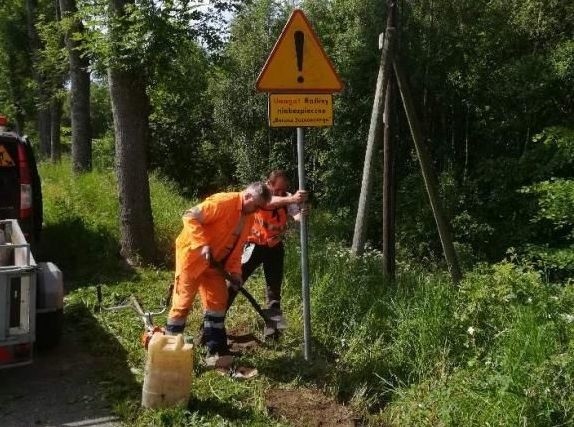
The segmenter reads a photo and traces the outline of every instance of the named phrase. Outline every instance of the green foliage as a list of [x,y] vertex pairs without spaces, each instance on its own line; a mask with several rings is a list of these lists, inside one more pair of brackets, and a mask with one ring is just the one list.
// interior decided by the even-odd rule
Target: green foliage
[[571,286],[564,288],[550,287],[542,281],[540,275],[531,269],[506,262],[501,264],[475,271],[464,280],[456,296],[454,319],[458,325],[444,342],[450,356],[447,369],[409,388],[396,389],[396,398],[385,412],[383,419],[398,425],[515,425],[519,423],[550,426],[570,423],[573,419],[569,386],[563,387],[573,376],[574,359],[567,351],[572,344],[571,307],[567,306],[572,290]]
[[558,179],[540,182],[529,187],[524,191],[527,193],[532,193],[536,195],[538,203],[538,210],[534,216],[533,220],[537,222],[542,221],[549,221],[556,230],[562,230],[569,227],[570,231],[574,225],[574,180]]
[[0,86],[0,113],[7,115],[12,123],[20,128],[20,132],[27,131],[26,126],[28,120],[32,120],[35,107],[35,101],[34,94],[31,89],[33,87],[31,59],[31,53],[28,48],[26,21],[26,10],[23,0],[13,0],[0,3],[0,78],[2,82]]
[[[43,238],[50,246],[42,249],[41,258],[49,259],[59,265],[62,269],[74,273],[67,279],[78,280],[92,279],[108,272],[121,270],[119,251],[118,198],[113,196],[116,192],[116,179],[111,170],[97,167],[102,163],[102,159],[95,158],[95,171],[78,176],[72,175],[70,162],[67,158],[57,165],[42,163],[41,170],[43,195],[47,202],[44,207],[44,227]],[[173,221],[192,203],[182,197],[173,196],[177,192],[174,185],[157,176],[151,176],[150,183],[157,246],[161,249],[166,263],[173,263],[173,242],[179,231],[180,223]],[[105,148],[100,146],[109,143],[111,139],[96,141],[95,151],[99,156]],[[55,247],[59,249],[54,252],[47,252]]]
[[[264,392],[270,387],[320,387],[348,402],[370,425],[568,425],[574,422],[574,283],[550,284],[532,267],[520,264],[517,258],[492,265],[481,265],[469,273],[456,289],[445,275],[429,272],[404,259],[399,264],[399,274],[395,283],[386,282],[381,275],[381,252],[370,247],[363,258],[354,258],[338,240],[345,231],[344,217],[323,212],[312,213],[310,256],[314,363],[303,362],[300,348],[302,331],[298,240],[295,232],[288,233],[283,304],[290,326],[281,342],[245,355],[241,361],[257,365],[261,377],[246,384],[197,370],[192,391],[192,405],[186,410],[142,411],[139,407],[144,353],[139,346],[140,319],[125,312],[92,313],[97,301],[93,285],[102,284],[105,306],[118,304],[135,292],[147,308],[155,308],[172,273],[170,268],[126,270],[113,255],[117,249],[117,200],[109,190],[115,184],[112,171],[96,171],[74,178],[67,160],[61,165],[42,164],[46,202],[46,232],[43,243],[44,257],[55,261],[62,267],[71,291],[67,298],[66,315],[88,349],[104,362],[97,374],[106,385],[106,394],[126,423],[138,425],[274,425],[263,404]],[[180,229],[180,211],[194,202],[179,197],[173,185],[155,176],[150,183],[156,232],[167,260],[171,257],[173,240]],[[254,314],[240,298],[229,314],[228,327],[258,331],[258,322]],[[247,284],[256,295],[262,295],[263,275],[255,275]],[[193,334],[201,311],[195,309],[188,329]],[[160,324],[165,320],[162,315],[155,320]]]
[[226,169],[231,162],[221,154],[222,142],[218,141],[212,130],[211,116],[212,104],[207,92],[208,79],[210,74],[209,61],[204,51],[194,42],[188,41],[177,46],[177,56],[155,73],[149,92],[153,111],[150,117],[151,126],[153,131],[153,143],[150,149],[150,167],[158,169],[166,176],[177,182],[186,194],[195,195],[217,191],[225,185],[230,174]]
[[551,247],[548,245],[538,245],[530,244],[525,246],[524,251],[526,257],[532,260],[542,269],[556,278],[567,279],[572,277],[572,272],[574,272],[574,251],[571,246],[571,244],[565,247]]
[[535,206],[529,220],[534,226],[536,232],[528,242],[524,244],[524,252],[528,258],[534,261],[547,272],[557,277],[565,278],[570,277],[574,269],[574,251],[572,247],[574,240],[574,183],[571,172],[574,162],[574,134],[572,129],[563,127],[553,127],[545,130],[533,139],[539,144],[539,149],[550,153],[544,165],[538,167],[546,173],[535,176],[535,178],[547,178],[550,173],[551,178],[536,182],[520,189],[520,193],[534,198]]
[[213,102],[213,118],[215,129],[215,144],[229,160],[228,176],[244,183],[260,179],[273,167],[282,166],[286,163],[270,165],[270,159],[275,148],[280,148],[285,141],[285,133],[281,131],[282,137],[277,141],[266,123],[267,102],[266,95],[255,92],[255,81],[273,44],[281,29],[280,18],[286,19],[286,12],[280,1],[260,0],[246,6],[235,18],[231,24],[229,42],[221,53],[221,57],[215,72],[210,79],[209,95]]
[[65,93],[62,87],[63,80],[69,66],[67,52],[64,45],[64,34],[60,23],[55,16],[55,10],[50,10],[48,14],[43,14],[38,17],[38,21],[36,25],[43,48],[39,53],[39,60],[37,66],[38,70],[44,77],[54,96],[64,97]]
[[79,2],[79,15],[88,30],[81,41],[86,50],[91,53],[96,62],[95,67],[105,76],[105,68],[111,65],[125,69],[133,68],[151,70],[169,63],[176,57],[180,44],[199,39],[212,49],[221,45],[223,36],[214,29],[223,25],[222,13],[237,9],[241,4],[242,0],[222,0],[212,1],[205,7],[193,2],[180,2],[171,0],[159,3],[147,0],[127,2],[119,13],[107,14],[111,11],[108,2],[97,0],[84,0]]
[[114,137],[110,132],[101,137],[93,139],[92,142],[93,167],[98,170],[113,169],[115,161],[115,144]]
[[[40,256],[58,262],[74,290],[69,294],[68,316],[99,338],[90,350],[105,356],[111,371],[101,373],[125,421],[132,424],[272,424],[262,402],[263,389],[281,382],[298,388],[301,384],[320,386],[354,405],[374,425],[568,425],[574,423],[574,371],[573,210],[574,137],[572,127],[574,83],[574,8],[568,1],[434,0],[400,2],[401,50],[438,174],[441,192],[469,273],[457,289],[436,268],[442,252],[399,102],[395,116],[397,145],[399,274],[394,284],[382,279],[379,250],[380,179],[375,181],[369,251],[358,260],[345,249],[354,215],[379,56],[377,40],[385,25],[385,1],[346,0],[301,2],[345,83],[345,90],[335,97],[335,127],[306,131],[308,184],[321,208],[314,210],[311,228],[312,311],[316,364],[303,364],[299,350],[301,329],[299,257],[296,235],[290,235],[287,247],[284,308],[292,325],[283,342],[246,358],[262,368],[263,377],[247,387],[204,374],[194,383],[194,410],[139,411],[138,404],[143,354],[136,341],[141,329],[137,319],[120,314],[85,316],[85,309],[96,305],[92,284],[104,284],[106,303],[118,303],[131,293],[141,294],[147,306],[154,306],[172,274],[169,268],[130,270],[118,258],[118,219],[113,177],[114,143],[105,76],[106,66],[136,67],[148,78],[153,138],[148,154],[152,168],[151,191],[158,246],[167,265],[173,263],[173,240],[180,229],[180,212],[193,202],[176,193],[197,196],[261,177],[273,167],[295,170],[294,132],[267,128],[266,97],[255,92],[254,82],[293,5],[291,1],[255,0],[233,15],[228,34],[214,30],[214,14],[201,12],[190,3],[136,1],[119,16],[108,16],[108,1],[80,1],[80,13],[89,30],[82,40],[98,75],[92,89],[95,172],[72,178],[68,159],[60,166],[42,165],[46,203],[45,242]],[[0,79],[0,107],[23,123],[32,117],[35,107],[23,1],[12,0],[0,6]],[[47,13],[41,33],[46,47],[46,72],[53,73],[61,62],[57,28]],[[230,312],[231,322],[253,329],[258,321],[240,305]],[[511,260],[471,267],[478,260],[501,260],[512,246]],[[263,278],[255,277],[252,285],[260,292]],[[232,3],[216,3],[224,9]]]
[[494,266],[484,266],[468,274],[459,289],[455,318],[460,324],[459,333],[463,336],[472,328],[466,343],[479,355],[493,344],[496,340],[508,327],[516,317],[517,311],[526,306],[536,307],[538,312],[543,313],[547,312],[548,295],[546,287],[542,283],[539,273],[529,268],[516,266],[508,261]]
[[[108,134],[113,133],[113,119],[111,109],[109,93],[107,85],[99,82],[92,81],[90,92],[90,106],[91,124],[92,138],[103,138]],[[98,159],[98,156],[94,154],[94,158]]]

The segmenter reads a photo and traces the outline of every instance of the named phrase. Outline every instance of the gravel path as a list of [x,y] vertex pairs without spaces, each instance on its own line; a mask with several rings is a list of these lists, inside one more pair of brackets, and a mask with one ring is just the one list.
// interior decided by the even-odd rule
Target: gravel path
[[73,338],[67,336],[57,348],[45,354],[37,355],[32,365],[0,371],[0,426],[5,427],[49,426],[116,427],[122,424],[111,414],[111,410],[104,400],[101,391],[101,386],[97,382],[94,375],[96,359],[83,351]]

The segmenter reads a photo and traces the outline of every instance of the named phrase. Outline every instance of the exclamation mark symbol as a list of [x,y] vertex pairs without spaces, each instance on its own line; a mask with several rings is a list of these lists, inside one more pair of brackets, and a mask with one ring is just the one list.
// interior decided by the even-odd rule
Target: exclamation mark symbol
[[295,46],[297,61],[297,67],[300,74],[297,79],[298,83],[304,83],[304,77],[302,76],[303,68],[303,55],[304,37],[304,33],[301,31],[295,31],[294,36]]

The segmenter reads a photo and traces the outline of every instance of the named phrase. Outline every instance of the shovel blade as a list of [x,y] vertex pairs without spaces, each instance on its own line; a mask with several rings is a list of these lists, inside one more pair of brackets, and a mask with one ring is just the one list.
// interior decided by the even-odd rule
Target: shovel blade
[[264,309],[263,312],[268,320],[268,324],[267,326],[278,330],[282,330],[287,329],[287,324],[285,318],[275,310],[271,309]]

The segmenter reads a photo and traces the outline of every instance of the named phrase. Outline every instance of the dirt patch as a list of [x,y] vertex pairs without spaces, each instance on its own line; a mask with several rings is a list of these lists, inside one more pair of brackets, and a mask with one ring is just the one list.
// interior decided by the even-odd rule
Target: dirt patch
[[270,414],[276,418],[286,420],[292,425],[298,427],[319,426],[323,427],[334,426],[343,426],[354,427],[360,425],[360,419],[354,416],[349,408],[337,403],[334,399],[328,397],[319,391],[307,389],[295,389],[291,390],[281,389],[271,389],[266,394],[266,406]]
[[263,344],[261,340],[257,338],[254,334],[247,332],[243,330],[231,330],[228,334],[228,344],[232,352],[243,353],[249,352],[255,350]]

